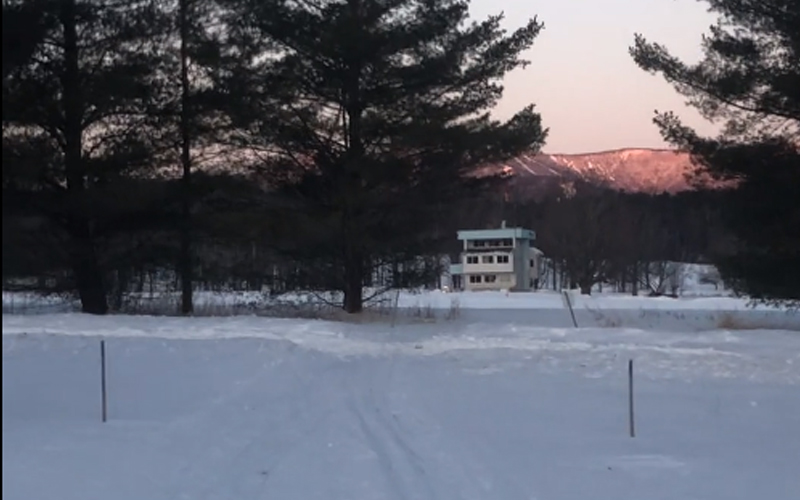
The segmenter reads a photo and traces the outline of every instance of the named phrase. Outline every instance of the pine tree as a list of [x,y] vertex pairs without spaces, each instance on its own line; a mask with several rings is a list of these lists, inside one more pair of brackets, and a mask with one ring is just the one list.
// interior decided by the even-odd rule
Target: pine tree
[[198,202],[194,176],[205,160],[219,153],[219,134],[226,130],[219,121],[218,111],[220,104],[216,98],[219,94],[212,85],[211,73],[217,71],[224,44],[219,35],[217,19],[223,12],[216,0],[157,0],[165,29],[158,41],[160,59],[158,83],[153,90],[158,96],[158,105],[153,108],[154,125],[158,128],[163,151],[160,163],[170,172],[169,177],[180,176],[178,195],[181,216],[176,220],[179,245],[175,269],[180,277],[181,299],[180,312],[186,315],[193,313],[193,288],[197,232],[193,208]]
[[14,70],[28,62],[44,40],[46,33],[52,27],[44,13],[44,0],[30,0],[23,2],[15,2],[4,0],[2,17],[3,29],[3,50],[2,61],[3,80]]
[[720,135],[714,138],[701,137],[672,113],[657,113],[655,120],[666,140],[690,152],[697,163],[700,173],[707,172],[718,178],[733,181],[737,185],[723,211],[726,224],[737,240],[736,252],[715,257],[723,277],[743,293],[765,301],[800,300],[800,3],[796,0],[705,0],[720,19],[703,41],[704,59],[691,66],[672,56],[666,48],[637,35],[631,54],[637,64],[646,71],[660,74],[707,118],[723,125]]
[[179,56],[180,61],[181,103],[180,123],[182,180],[182,221],[180,259],[179,265],[181,278],[181,312],[185,315],[191,314],[193,310],[193,285],[192,274],[193,264],[191,248],[192,237],[191,192],[192,159],[191,155],[192,141],[192,89],[189,77],[191,33],[191,24],[194,4],[193,0],[179,0],[178,21],[180,45]]
[[48,28],[43,43],[38,44],[28,59],[5,79],[3,98],[3,164],[4,197],[13,196],[25,210],[45,218],[56,228],[71,266],[73,281],[85,313],[106,314],[108,306],[101,240],[132,219],[131,206],[141,203],[126,181],[152,167],[151,135],[148,118],[155,64],[153,38],[159,18],[152,1],[113,2],[94,0],[42,0],[39,14]]
[[343,308],[351,314],[363,310],[363,287],[375,266],[399,256],[409,260],[425,251],[441,232],[448,205],[494,182],[493,175],[481,176],[478,168],[541,147],[547,134],[532,106],[527,106],[505,123],[492,119],[489,113],[502,96],[501,78],[509,72],[527,65],[520,55],[530,47],[543,26],[535,19],[509,34],[502,27],[502,14],[473,24],[468,21],[468,0],[224,0],[236,16],[230,20],[231,38],[239,46],[238,55],[225,72],[225,88],[230,90],[231,116],[246,146],[259,150],[259,167],[274,179],[281,178],[306,219],[315,222],[305,246],[334,264],[333,285],[344,293]]

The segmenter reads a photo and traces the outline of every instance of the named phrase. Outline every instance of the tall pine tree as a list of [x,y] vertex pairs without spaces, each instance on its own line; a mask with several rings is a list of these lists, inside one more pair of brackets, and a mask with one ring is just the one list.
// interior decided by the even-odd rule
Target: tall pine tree
[[3,166],[4,196],[13,196],[20,208],[45,219],[58,230],[84,312],[102,315],[109,311],[101,242],[130,218],[131,205],[138,204],[126,181],[152,165],[148,116],[152,94],[152,79],[156,62],[153,36],[158,30],[158,12],[151,0],[116,2],[96,0],[42,0],[37,14],[48,29],[29,57],[5,79],[3,91]]
[[2,63],[4,79],[15,69],[28,62],[35,52],[41,45],[48,30],[52,27],[44,13],[44,0],[29,0],[25,2],[16,2],[4,0],[3,5],[2,18],[3,32],[2,30],[3,44]]
[[194,241],[195,235],[192,210],[195,200],[192,178],[205,153],[214,145],[215,124],[213,120],[213,110],[207,98],[212,80],[207,75],[219,61],[220,42],[214,35],[215,17],[220,12],[216,0],[158,0],[160,12],[164,20],[163,25],[166,29],[158,43],[161,57],[158,82],[154,89],[159,95],[159,103],[154,110],[155,122],[160,132],[164,154],[161,160],[166,167],[177,166],[170,174],[180,176],[179,203],[181,216],[176,220],[179,245],[176,262],[176,269],[180,278],[181,298],[180,313],[187,315],[193,312]]
[[708,172],[719,178],[736,181],[737,185],[723,211],[727,225],[737,240],[736,251],[715,258],[725,279],[751,297],[768,301],[800,301],[800,3],[796,0],[703,0],[720,19],[703,40],[704,59],[691,66],[671,55],[665,47],[637,35],[631,54],[637,64],[646,71],[660,74],[707,118],[723,125],[721,134],[714,138],[700,137],[673,113],[657,113],[655,120],[666,140],[692,153],[701,172]]
[[540,148],[546,136],[539,116],[530,105],[505,122],[493,120],[489,113],[503,94],[501,79],[510,71],[527,65],[521,54],[530,47],[543,26],[534,19],[509,35],[502,27],[503,16],[493,16],[480,22],[469,22],[467,0],[222,0],[235,14],[229,21],[231,39],[239,45],[237,56],[223,74],[229,94],[232,122],[239,128],[242,144],[259,151],[257,163],[274,180],[279,177],[307,220],[316,221],[304,246],[313,246],[317,255],[326,255],[334,270],[330,284],[344,293],[343,308],[351,314],[363,310],[363,287],[376,265],[402,254],[406,260],[428,251],[453,203],[491,183],[495,178],[478,174],[480,167]]

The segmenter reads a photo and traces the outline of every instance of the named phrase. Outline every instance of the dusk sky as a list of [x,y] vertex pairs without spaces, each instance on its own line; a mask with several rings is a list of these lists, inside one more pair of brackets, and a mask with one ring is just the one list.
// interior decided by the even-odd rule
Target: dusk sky
[[507,117],[528,103],[535,103],[550,133],[543,151],[549,153],[582,153],[629,147],[667,148],[652,120],[654,110],[676,112],[690,125],[705,133],[711,133],[714,129],[693,110],[685,106],[684,101],[661,76],[650,75],[637,67],[627,52],[636,32],[641,33],[649,40],[663,44],[684,61],[697,61],[701,55],[700,44],[702,35],[716,19],[706,11],[706,3],[695,0],[472,0],[472,15],[481,20],[490,14],[504,12],[509,30],[520,26],[535,14],[546,26],[526,56],[532,63],[524,70],[519,70],[507,76],[505,97],[496,111],[498,117]]

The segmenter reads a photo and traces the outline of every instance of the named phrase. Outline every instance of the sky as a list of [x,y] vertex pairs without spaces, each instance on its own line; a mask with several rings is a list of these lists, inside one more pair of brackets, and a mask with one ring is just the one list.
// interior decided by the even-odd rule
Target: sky
[[632,147],[651,148],[668,148],[652,121],[655,111],[674,111],[689,125],[706,134],[712,134],[715,128],[685,104],[685,100],[660,75],[650,75],[637,67],[628,53],[636,33],[641,33],[650,41],[663,44],[675,55],[687,62],[696,62],[701,56],[701,37],[715,21],[714,16],[706,12],[707,4],[696,0],[472,0],[471,13],[476,20],[492,14],[504,13],[508,30],[522,26],[535,15],[546,26],[525,56],[531,64],[506,76],[504,97],[494,114],[499,118],[506,118],[530,103],[534,104],[550,134],[542,151],[548,153],[585,153]]

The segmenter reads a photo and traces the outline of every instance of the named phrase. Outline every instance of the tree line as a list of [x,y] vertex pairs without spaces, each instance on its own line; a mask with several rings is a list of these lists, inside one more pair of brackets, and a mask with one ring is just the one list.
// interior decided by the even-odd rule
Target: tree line
[[16,18],[17,40],[4,41],[12,66],[4,66],[3,125],[4,219],[4,227],[18,241],[13,246],[4,239],[4,276],[22,269],[9,255],[17,252],[33,274],[59,273],[63,286],[77,290],[84,312],[106,314],[111,283],[137,262],[166,266],[181,276],[182,313],[192,312],[192,291],[204,249],[270,239],[268,250],[289,262],[302,262],[306,274],[319,274],[324,286],[344,292],[344,309],[354,313],[363,309],[363,283],[377,262],[411,260],[442,237],[448,211],[462,197],[493,184],[493,176],[472,175],[482,165],[505,160],[543,143],[546,132],[531,105],[502,123],[488,114],[502,94],[502,75],[527,63],[521,56],[543,27],[535,18],[509,34],[501,27],[502,15],[469,23],[467,2],[452,0],[257,1],[253,0],[36,0],[4,2],[4,20]]
[[623,192],[583,182],[571,182],[542,193],[536,199],[518,198],[507,202],[501,210],[505,218],[523,226],[536,228],[536,247],[544,251],[547,267],[540,286],[557,290],[565,288],[578,289],[588,295],[596,285],[613,284],[616,290],[635,294],[666,295],[675,293],[677,263],[693,263],[712,264],[729,249],[731,236],[721,219],[720,208],[730,193],[723,191],[689,191],[678,193],[648,194]]
[[[367,284],[384,288],[430,284],[440,269],[437,256],[451,252],[456,229],[479,225],[488,215],[513,210],[540,233],[546,251],[557,257],[578,287],[614,273],[624,282],[638,263],[664,257],[692,260],[717,255],[721,269],[743,291],[764,299],[798,298],[797,283],[786,278],[797,272],[797,143],[792,141],[798,125],[797,6],[788,0],[711,2],[726,22],[747,30],[714,32],[719,41],[708,45],[709,58],[699,69],[682,65],[661,47],[637,38],[631,55],[646,71],[661,72],[681,91],[696,94],[698,106],[732,120],[725,136],[712,141],[694,136],[671,115],[657,117],[667,139],[692,153],[701,171],[737,178],[736,205],[718,215],[733,240],[720,254],[694,244],[674,242],[676,230],[691,241],[707,238],[710,209],[697,219],[673,200],[652,211],[661,202],[580,188],[580,196],[555,195],[521,205],[506,202],[507,178],[484,167],[542,148],[548,132],[532,104],[502,122],[489,114],[503,94],[502,77],[529,64],[523,56],[544,27],[536,18],[509,32],[501,15],[471,20],[468,0],[3,0],[3,283],[78,294],[84,313],[106,314],[154,275],[172,281],[182,293],[180,312],[191,315],[197,285],[341,291],[346,312],[362,311]],[[737,136],[745,124],[762,123],[759,136]],[[577,255],[590,249],[602,260]],[[781,118],[781,128],[766,127]]]

